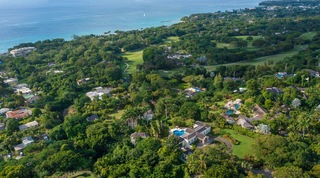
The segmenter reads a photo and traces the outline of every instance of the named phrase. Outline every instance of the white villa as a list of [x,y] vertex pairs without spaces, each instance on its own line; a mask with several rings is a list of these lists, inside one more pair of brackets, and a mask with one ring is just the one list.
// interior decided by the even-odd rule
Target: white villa
[[34,47],[24,47],[22,48],[15,49],[10,51],[10,55],[11,54],[15,57],[24,56],[30,53],[35,50],[37,49]]
[[96,97],[101,100],[102,99],[102,95],[109,95],[110,93],[113,89],[114,88],[110,88],[96,87],[98,88],[94,88],[93,91],[86,93],[86,97],[87,96],[93,101]]
[[[193,143],[197,140],[198,140],[203,144],[207,143],[209,141],[209,137],[205,135],[207,135],[211,130],[211,127],[208,125],[202,122],[198,121],[196,121],[194,125],[193,129],[190,128],[182,129],[185,133],[178,137],[180,137],[180,142],[184,148],[185,147],[190,148]],[[171,132],[174,134],[174,131]],[[176,130],[175,128],[174,130]]]

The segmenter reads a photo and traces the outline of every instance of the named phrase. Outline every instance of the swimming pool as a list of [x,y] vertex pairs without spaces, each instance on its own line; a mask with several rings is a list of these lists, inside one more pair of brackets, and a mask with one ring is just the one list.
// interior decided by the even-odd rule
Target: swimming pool
[[238,110],[240,106],[240,104],[235,104],[235,109]]
[[183,130],[174,130],[173,133],[174,134],[177,136],[179,136],[179,137],[185,133],[185,131]]
[[229,110],[225,113],[228,115],[231,115],[235,112],[233,110]]

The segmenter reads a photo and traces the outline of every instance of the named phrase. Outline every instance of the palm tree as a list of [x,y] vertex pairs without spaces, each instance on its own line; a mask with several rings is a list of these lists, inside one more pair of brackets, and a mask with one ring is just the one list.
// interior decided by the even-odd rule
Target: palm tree
[[298,118],[298,126],[297,124],[298,129],[302,131],[302,135],[304,139],[305,132],[307,128],[308,129],[310,125],[310,118],[307,117],[306,114],[301,114],[303,115],[299,115]]

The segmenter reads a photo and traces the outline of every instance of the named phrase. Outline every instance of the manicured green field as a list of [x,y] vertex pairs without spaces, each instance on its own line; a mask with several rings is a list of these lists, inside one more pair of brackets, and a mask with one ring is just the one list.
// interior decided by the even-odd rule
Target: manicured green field
[[253,150],[252,144],[256,142],[255,139],[251,138],[247,136],[245,136],[231,129],[222,129],[221,131],[221,135],[228,134],[232,137],[238,140],[241,143],[238,145],[232,145],[232,152],[233,154],[238,156],[238,157],[242,158],[246,155],[252,154]]
[[307,40],[312,40],[315,35],[316,37],[317,32],[310,32],[306,33],[300,36],[299,38],[301,38]]
[[164,41],[165,44],[170,44],[171,43],[180,41],[179,37],[173,36],[171,36],[166,39]]
[[127,63],[129,66],[127,70],[125,72],[129,73],[133,73],[136,69],[136,66],[139,64],[143,64],[143,59],[142,55],[143,53],[143,49],[140,50],[128,51],[121,55],[124,57],[127,57],[128,58],[128,62]]
[[[279,54],[262,57],[250,60],[242,61],[234,63],[224,64],[223,64],[224,66],[237,65],[265,65],[263,64],[270,62],[268,61],[273,61],[274,63],[282,60],[288,57],[291,57],[297,54],[302,50],[306,48],[306,46],[298,46],[294,48],[296,49],[291,50],[287,52],[281,53]],[[222,65],[215,65],[213,66],[203,66],[209,71],[213,71],[217,67]]]

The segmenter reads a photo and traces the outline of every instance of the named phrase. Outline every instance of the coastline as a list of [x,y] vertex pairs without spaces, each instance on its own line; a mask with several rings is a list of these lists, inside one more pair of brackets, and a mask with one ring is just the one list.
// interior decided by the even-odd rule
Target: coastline
[[[101,35],[108,31],[113,32],[118,30],[125,31],[154,27],[163,26],[163,25],[168,26],[181,22],[182,17],[200,13],[207,13],[227,10],[229,11],[235,9],[257,7],[260,0],[255,2],[245,2],[229,5],[224,5],[222,2],[215,7],[212,2],[208,7],[201,7],[206,5],[203,3],[194,10],[190,9],[177,11],[170,9],[162,12],[160,8],[158,11],[145,10],[131,11],[125,12],[130,16],[127,20],[125,15],[118,14],[121,12],[114,12],[117,14],[101,14],[97,13],[89,14],[91,11],[74,15],[62,16],[58,18],[54,16],[39,20],[35,17],[28,18],[28,22],[18,23],[13,23],[14,30],[10,30],[11,27],[3,31],[3,37],[0,42],[0,53],[4,53],[8,52],[8,49],[23,43],[32,43],[43,40],[51,39],[62,38],[68,41],[71,40],[73,35],[81,36],[93,34],[94,35]],[[251,3],[251,6],[246,5]],[[60,25],[62,27],[56,27]],[[233,8],[238,7],[240,8]]]

